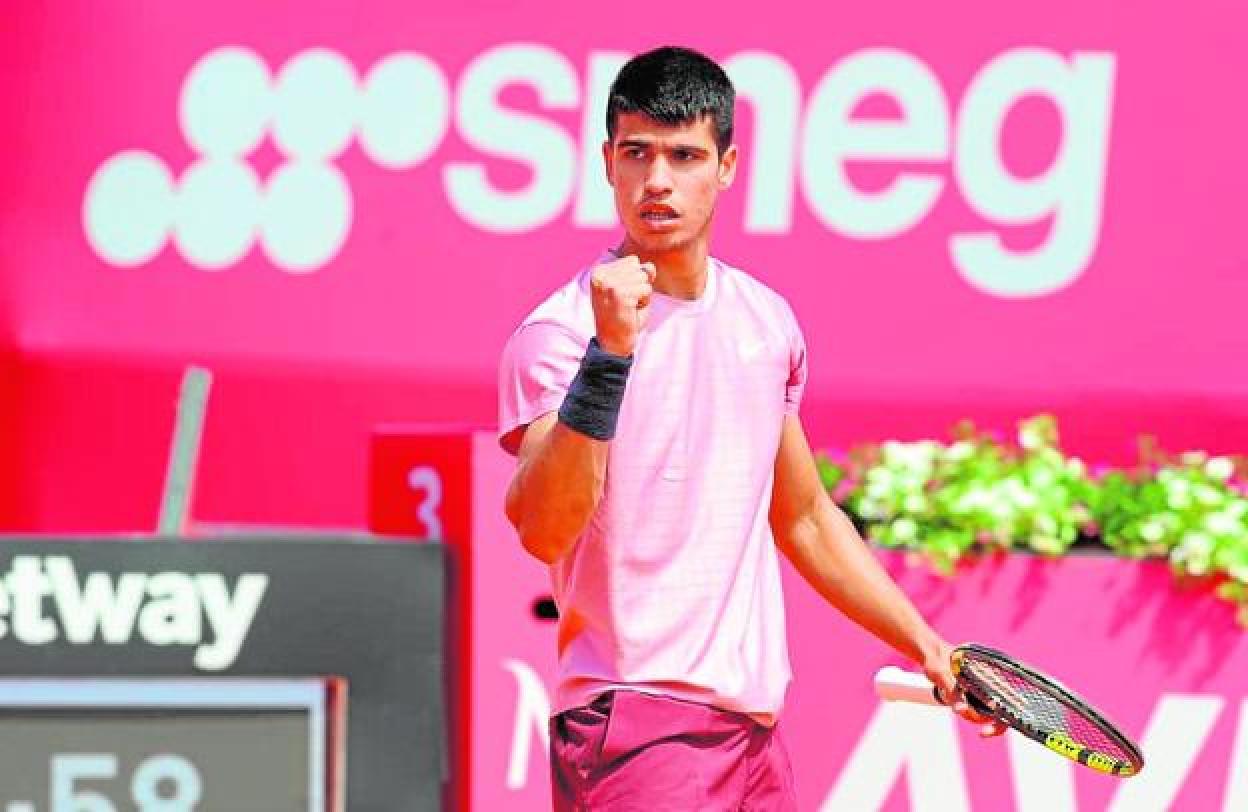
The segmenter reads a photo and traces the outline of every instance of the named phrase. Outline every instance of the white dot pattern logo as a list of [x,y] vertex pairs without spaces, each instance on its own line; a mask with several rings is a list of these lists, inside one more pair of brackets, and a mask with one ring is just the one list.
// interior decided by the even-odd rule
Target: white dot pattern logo
[[179,104],[179,117],[182,131],[189,144],[203,156],[232,157],[247,155],[259,145],[268,131],[272,115],[273,95],[268,68],[259,56],[243,48],[229,47],[214,51],[203,58],[192,68],[183,86]]
[[300,54],[285,64],[278,77],[275,93],[275,112],[273,134],[276,145],[288,157],[309,160],[324,160],[334,158],[349,145],[354,129],[359,96],[354,69],[345,58],[329,50],[315,49]]
[[[209,51],[188,71],[178,100],[178,119],[183,136],[199,156],[178,177],[160,157],[141,150],[124,150],[103,161],[87,183],[83,202],[83,229],[89,243],[102,261],[124,268],[151,262],[170,241],[185,261],[201,270],[218,271],[240,262],[258,241],[264,258],[283,271],[302,275],[322,268],[335,258],[347,242],[354,214],[353,198],[347,178],[333,163],[358,138],[363,153],[386,169],[408,169],[429,158],[449,126],[450,90],[439,68],[425,56],[411,52],[394,53],[376,63],[362,84],[352,63],[335,51],[318,47],[293,55],[274,75],[266,61],[252,49],[230,45]],[[268,139],[287,160],[262,183],[246,158]]]
[[380,165],[392,169],[407,169],[426,159],[441,141],[449,124],[450,90],[440,70],[428,59],[418,54],[401,53],[385,58],[376,64],[365,81],[360,112],[360,144],[367,155]]
[[315,270],[326,257],[335,255],[345,240],[351,221],[351,193],[345,177],[336,167],[316,162],[293,162],[278,168],[269,179],[262,207],[261,241],[265,253],[274,264],[292,273],[302,273]]
[[112,264],[125,267],[139,265],[152,259],[165,245],[171,224],[174,195],[173,180],[167,167],[158,157],[142,151],[126,151],[113,156],[98,168],[88,184],[83,210],[84,228],[90,242],[100,256]]
[[175,210],[174,240],[182,254],[192,263],[205,270],[217,270],[235,263],[243,257],[254,240],[259,221],[260,183],[251,165],[239,160],[204,158],[192,165],[181,178]]

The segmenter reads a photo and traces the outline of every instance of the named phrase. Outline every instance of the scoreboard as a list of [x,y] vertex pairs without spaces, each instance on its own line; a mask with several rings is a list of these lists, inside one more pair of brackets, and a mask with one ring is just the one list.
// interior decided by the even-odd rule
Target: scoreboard
[[342,533],[314,534],[193,538],[0,538],[0,812],[436,812],[447,781],[444,632],[445,547],[406,539]]
[[111,812],[135,808],[141,812],[187,812],[198,809],[262,809],[268,812],[322,812],[326,811],[327,757],[335,746],[330,736],[330,685],[318,679],[70,679],[0,680],[0,798],[0,812]]

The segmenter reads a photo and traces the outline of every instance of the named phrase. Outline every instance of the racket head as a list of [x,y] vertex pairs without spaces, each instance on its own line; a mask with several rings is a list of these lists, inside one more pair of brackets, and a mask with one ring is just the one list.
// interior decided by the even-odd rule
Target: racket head
[[1144,760],[1139,747],[1102,713],[1054,679],[997,650],[976,644],[964,644],[953,649],[952,669],[961,689],[974,706],[1061,755],[1099,772],[1123,777],[1135,775],[1143,768]]

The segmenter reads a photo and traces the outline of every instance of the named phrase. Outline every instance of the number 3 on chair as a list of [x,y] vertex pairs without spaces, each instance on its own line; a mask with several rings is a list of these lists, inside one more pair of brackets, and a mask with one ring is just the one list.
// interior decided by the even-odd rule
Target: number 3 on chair
[[424,540],[441,540],[443,535],[443,527],[438,511],[441,504],[443,489],[441,476],[432,466],[414,466],[408,473],[407,482],[410,488],[423,496],[416,510],[417,517],[424,525],[426,533],[418,538]]

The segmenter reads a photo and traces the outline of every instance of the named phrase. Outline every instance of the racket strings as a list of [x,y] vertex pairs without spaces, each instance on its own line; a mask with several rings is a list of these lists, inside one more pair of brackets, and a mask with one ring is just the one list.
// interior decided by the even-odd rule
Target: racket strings
[[1117,739],[1108,733],[1100,722],[1080,712],[1057,695],[1046,685],[1037,683],[994,662],[967,658],[963,663],[963,675],[969,687],[982,701],[1021,724],[1045,736],[1051,733],[1063,734],[1080,746],[1122,761],[1134,762],[1137,757],[1122,746]]

